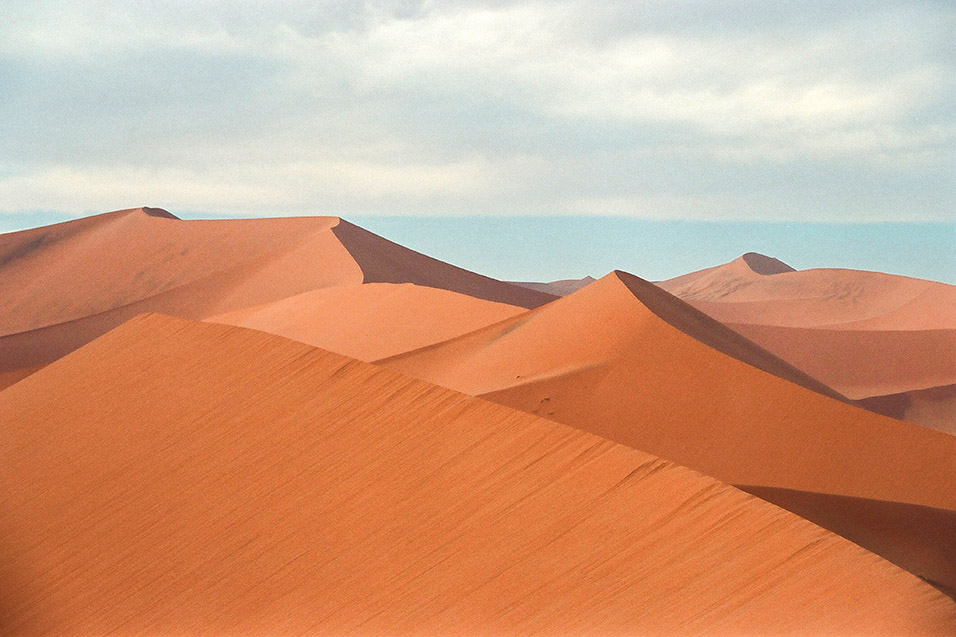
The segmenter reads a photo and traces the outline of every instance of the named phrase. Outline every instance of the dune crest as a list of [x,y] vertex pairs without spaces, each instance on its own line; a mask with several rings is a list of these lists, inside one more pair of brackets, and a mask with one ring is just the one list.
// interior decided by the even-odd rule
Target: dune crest
[[[956,438],[877,415],[810,389],[783,378],[780,370],[792,368],[659,288],[626,273],[615,273],[575,293],[528,313],[438,345],[384,360],[380,364],[417,377],[562,422],[685,465],[729,483],[828,494],[956,511],[956,494],[946,486],[956,482]],[[950,573],[949,567],[936,567],[935,571]],[[827,518],[810,518],[825,525]]]
[[772,278],[742,275],[737,261],[659,283],[663,287],[801,370],[875,412],[945,431],[956,431],[956,401],[931,398],[956,382],[956,286],[881,273],[835,269],[819,269],[776,274]]
[[343,286],[319,289],[260,306],[256,306],[209,318],[207,321],[257,329],[365,361],[371,361],[395,355],[447,340],[525,312],[523,308],[485,300],[446,290],[410,284],[367,283],[359,286]]
[[334,217],[314,217],[183,221],[161,209],[143,208],[118,211],[36,229],[0,235],[0,374],[49,363],[142,312],[160,312],[193,319],[202,319],[276,301],[318,289],[374,282],[411,283],[449,290],[497,303],[530,308],[550,301],[552,296],[485,277],[418,254]]
[[295,633],[556,633],[674,632],[687,634],[788,632],[946,634],[956,622],[956,605],[919,579],[787,512],[681,467],[570,428],[291,341],[247,329],[149,315],[139,317],[0,393],[0,458],[3,620],[8,633]]

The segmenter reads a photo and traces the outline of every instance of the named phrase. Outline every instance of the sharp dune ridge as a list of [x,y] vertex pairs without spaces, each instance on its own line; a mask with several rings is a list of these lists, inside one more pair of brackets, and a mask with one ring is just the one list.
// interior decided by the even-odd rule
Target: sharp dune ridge
[[722,322],[837,329],[912,330],[956,328],[956,286],[904,276],[857,270],[830,268],[782,271],[767,275],[758,273],[741,257],[731,262],[657,283],[661,287]]
[[209,318],[208,321],[258,329],[365,361],[372,361],[434,344],[526,312],[520,307],[489,301],[442,289],[412,284],[369,283],[359,286],[342,286],[315,290],[260,306],[256,306]]
[[[632,275],[615,273],[571,295],[523,315],[440,344],[379,362],[393,369],[561,422],[689,466],[729,483],[764,487],[767,498],[782,490],[822,493],[889,503],[888,508],[906,503],[956,512],[956,497],[948,485],[956,483],[956,437],[876,415],[788,380],[782,372],[765,363],[779,360],[677,299]],[[952,575],[953,565],[919,561],[954,557],[940,546],[916,558],[919,569]],[[838,509],[810,520],[825,525],[841,516]],[[908,530],[912,538],[928,539],[914,519]],[[928,541],[944,544],[952,542],[947,536],[933,536]],[[881,551],[886,539],[863,545]],[[748,357],[764,364],[764,369],[755,368]],[[956,580],[941,580],[944,586],[954,587]],[[837,499],[823,503],[839,508]],[[786,507],[789,500],[772,501]]]
[[741,267],[742,259],[659,283],[661,287],[682,298],[803,371],[876,412],[946,431],[956,431],[956,401],[929,397],[945,393],[944,389],[956,383],[956,286],[882,273],[837,269],[820,269],[777,273],[772,276],[760,276]]
[[[669,458],[686,454],[695,461],[678,460],[731,482],[818,491],[905,502],[956,510],[956,496],[941,486],[956,477],[956,438],[873,414],[755,367],[755,363],[771,364],[778,359],[680,301],[633,275],[614,273],[587,287],[541,308],[446,342],[378,362],[431,382],[547,414],[561,421],[563,408],[572,424],[601,429],[598,433],[641,449],[652,443],[665,448],[654,452]],[[908,459],[912,466],[930,465],[917,476],[886,476],[885,461]],[[578,384],[573,371],[582,369],[589,378]],[[827,449],[826,454],[806,453],[806,449]],[[860,444],[873,453],[867,461]]]
[[625,272],[542,284],[501,282],[416,253],[336,217],[185,221],[160,208],[134,208],[0,236],[0,531],[0,632],[15,634],[168,633],[577,634],[951,634],[956,627],[956,594],[956,494],[956,340],[956,286],[878,273],[832,269],[800,270],[758,253],[654,285]]
[[280,300],[321,288],[368,283],[411,283],[445,289],[492,302],[531,308],[551,300],[552,296],[485,277],[408,250],[335,217],[314,217],[183,221],[159,208],[140,208],[113,212],[36,229],[0,235],[0,374],[47,364],[140,313],[156,311],[192,319],[202,319]]
[[798,517],[700,474],[574,429],[286,339],[243,328],[145,314],[0,392],[0,434],[1,616],[7,634],[176,633],[182,634],[291,633],[597,634],[628,633],[731,634],[782,632],[841,634],[949,634],[956,623],[956,605],[919,579]]

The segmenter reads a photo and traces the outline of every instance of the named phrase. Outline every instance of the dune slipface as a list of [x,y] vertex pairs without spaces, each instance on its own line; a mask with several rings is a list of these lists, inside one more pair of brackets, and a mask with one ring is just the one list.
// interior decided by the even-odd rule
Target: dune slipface
[[139,317],[0,393],[0,582],[0,620],[8,634],[117,632],[162,634],[311,633],[670,633],[812,632],[832,634],[949,634],[956,622],[955,604],[917,578],[790,513],[691,471],[586,433],[291,341],[245,329],[152,315]]
[[139,313],[155,311],[198,320],[327,287],[377,282],[412,283],[446,289],[495,302],[534,308],[554,297],[482,276],[418,254],[333,217],[271,219],[183,221],[161,209],[145,208],[119,211],[36,229],[0,235],[0,373],[43,365],[71,351]]
[[956,286],[881,273],[836,269],[795,270],[776,260],[751,253],[733,262],[659,283],[661,287],[677,295],[798,368],[873,411],[945,431],[956,431],[956,340]]
[[[910,504],[956,512],[956,437],[876,415],[826,395],[825,389],[737,334],[651,284],[625,273],[613,273],[588,287],[531,312],[447,342],[382,361],[383,365],[433,382],[578,427],[683,464],[733,484],[853,497],[875,502]],[[953,574],[952,566],[911,555],[903,544],[897,544],[900,554],[883,550],[887,558],[908,564],[918,560],[921,574],[942,578]],[[934,555],[950,560],[953,554],[942,545]],[[938,536],[936,543],[951,543],[950,537]]]
[[289,338],[365,361],[372,361],[434,344],[523,313],[523,308],[485,300],[446,290],[410,284],[371,283],[358,286],[343,286],[316,290],[264,305],[247,308],[208,319],[209,321],[257,329]]

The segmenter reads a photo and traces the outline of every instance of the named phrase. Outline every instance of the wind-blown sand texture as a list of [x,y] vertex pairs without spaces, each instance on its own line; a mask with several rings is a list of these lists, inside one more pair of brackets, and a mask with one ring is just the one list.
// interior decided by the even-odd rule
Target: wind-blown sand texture
[[[729,483],[851,497],[956,511],[956,438],[874,414],[831,397],[798,372],[695,309],[639,278],[618,271],[575,293],[520,316],[450,341],[379,362],[399,371],[571,425],[685,465]],[[931,563],[920,565],[924,572],[952,573],[950,568]],[[901,557],[885,552],[891,561]]]
[[873,411],[946,431],[956,431],[956,329],[956,287],[934,282],[873,272],[835,269],[796,271],[774,259],[750,253],[730,263],[662,282],[658,284],[810,375]]
[[0,597],[0,618],[8,634],[150,633],[154,634],[319,633],[697,633],[950,634],[956,622],[956,605],[919,579],[800,518],[689,470],[567,427],[272,335],[235,327],[151,315],[139,317],[0,393]]
[[411,283],[441,288],[496,302],[532,308],[554,297],[472,273],[406,249],[332,216],[277,219],[183,221],[156,207],[113,212],[31,230],[0,235],[0,373],[46,364],[140,313],[156,311],[187,318],[202,319],[252,306],[261,305],[320,288],[376,282]]

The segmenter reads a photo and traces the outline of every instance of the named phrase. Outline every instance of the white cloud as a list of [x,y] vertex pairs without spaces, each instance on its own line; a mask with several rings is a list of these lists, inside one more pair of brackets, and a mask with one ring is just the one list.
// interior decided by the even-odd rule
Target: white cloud
[[[559,2],[157,2],[10,2],[0,33],[0,162],[13,176],[0,179],[0,209],[95,209],[139,201],[199,211],[273,214],[325,210],[391,214],[475,212],[514,214],[555,211],[665,216],[789,218],[809,204],[820,218],[852,215],[863,218],[953,218],[956,118],[951,98],[956,82],[951,45],[956,9],[943,3],[780,6],[753,2]],[[880,184],[870,192],[860,192],[859,183]]]

